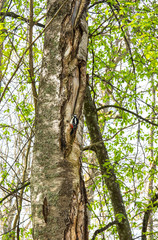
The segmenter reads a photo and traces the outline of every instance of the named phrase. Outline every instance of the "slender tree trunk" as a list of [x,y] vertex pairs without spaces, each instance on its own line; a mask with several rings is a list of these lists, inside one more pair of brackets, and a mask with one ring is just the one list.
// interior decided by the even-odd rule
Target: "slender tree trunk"
[[[32,88],[33,97],[34,101],[35,113],[36,115],[37,105],[37,98],[38,98],[36,89],[34,72],[33,59],[33,47],[32,45],[29,49],[29,70],[31,82]],[[29,44],[30,46],[33,41],[33,0],[30,0],[30,11],[29,28]]]
[[117,225],[118,232],[120,240],[131,240],[132,236],[130,227],[125,208],[120,189],[119,184],[116,177],[114,172],[113,167],[110,162],[107,150],[104,144],[98,123],[97,114],[96,108],[94,103],[92,100],[89,88],[87,87],[86,95],[85,100],[85,109],[84,114],[85,112],[86,121],[90,136],[92,144],[91,150],[95,151],[100,167],[102,175],[103,175],[103,179],[108,189],[114,212],[116,220],[120,220],[119,219],[120,216],[121,220]]
[[[40,81],[36,120],[36,130],[34,150],[34,155],[32,167],[31,187],[32,205],[33,235],[34,240],[63,240],[78,240],[88,240],[86,204],[86,195],[83,181],[81,176],[80,165],[81,150],[80,149],[82,141],[82,129],[80,121],[77,130],[74,134],[70,135],[71,130],[70,123],[73,114],[77,114],[78,120],[81,117],[83,101],[86,84],[87,35],[87,27],[85,11],[86,5],[86,1],[68,0],[52,23],[46,31],[45,36],[43,60],[42,71]],[[63,2],[58,0],[50,0],[47,7],[48,11],[47,22],[52,18]]]
[[[0,41],[0,67],[1,67],[2,63],[2,56],[3,46],[3,42]],[[5,0],[1,0],[0,3],[0,12],[1,12],[5,3]],[[2,72],[1,68],[0,69],[0,87],[1,89],[2,81]],[[1,17],[0,19],[0,23],[3,23],[4,21],[4,17]],[[0,94],[1,96],[1,92]]]
[[[151,165],[151,174],[150,178],[149,183],[148,195],[151,200],[153,194],[154,180],[155,175],[154,172],[156,172],[156,165],[155,161],[156,162],[154,158],[154,128],[155,127],[151,126],[150,135],[150,149]],[[151,87],[152,91],[152,97],[153,107],[151,121],[154,122],[155,115],[154,111],[155,105],[155,90],[154,81],[152,78],[152,84],[153,86]],[[152,212],[150,215],[149,222],[148,230],[151,234],[153,231],[153,221]],[[152,234],[147,237],[148,240],[153,240],[154,238],[153,234]]]
[[[154,180],[156,169],[156,165],[157,157],[154,156],[154,128],[155,127],[151,126],[150,133],[150,140],[149,144],[150,146],[150,160],[151,162],[150,177],[148,191],[149,203],[153,202],[153,196],[154,184]],[[144,214],[142,230],[142,240],[153,240],[154,238],[153,233],[152,235],[153,229],[153,224],[152,209],[149,204],[149,209],[147,209],[147,210]],[[151,85],[152,93],[152,103],[153,108],[151,116],[151,120],[154,124],[155,116],[155,112],[154,110],[156,101],[155,96],[155,91],[154,80],[152,76],[152,87]],[[147,230],[149,233],[150,231],[150,235],[146,235]]]

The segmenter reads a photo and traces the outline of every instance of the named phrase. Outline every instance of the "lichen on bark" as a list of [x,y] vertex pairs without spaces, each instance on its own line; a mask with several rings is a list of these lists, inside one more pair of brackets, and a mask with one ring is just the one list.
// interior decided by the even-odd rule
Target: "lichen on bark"
[[[64,6],[45,33],[43,61],[40,81],[36,120],[36,129],[31,181],[32,214],[34,234],[34,240],[52,239],[59,240],[63,239],[67,240],[70,239],[88,240],[86,207],[86,195],[80,169],[81,145],[82,144],[80,135],[82,130],[80,123],[76,135],[71,138],[70,133],[70,122],[71,118],[74,113],[80,118],[82,111],[83,100],[86,84],[86,63],[87,41],[86,37],[87,25],[84,12],[81,14],[82,21],[79,20],[74,29],[71,21],[76,1],[69,0]],[[48,8],[47,21],[49,21],[62,2],[57,0],[48,0]]]

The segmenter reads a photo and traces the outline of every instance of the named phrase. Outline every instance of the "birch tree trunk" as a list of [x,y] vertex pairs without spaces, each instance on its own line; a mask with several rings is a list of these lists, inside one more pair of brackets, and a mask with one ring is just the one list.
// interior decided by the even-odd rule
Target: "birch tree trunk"
[[[44,49],[42,69],[40,81],[36,120],[36,129],[32,169],[31,186],[33,233],[33,240],[63,240],[68,240],[73,239],[84,240],[88,239],[86,204],[86,197],[84,185],[81,175],[80,166],[82,135],[82,127],[80,122],[76,133],[70,135],[71,130],[70,123],[73,114],[76,114],[79,120],[81,116],[84,95],[86,84],[87,35],[86,10],[87,1],[68,0],[64,5],[45,33]],[[48,0],[47,5],[48,12],[47,15],[47,22],[50,21],[63,2],[58,0]]]

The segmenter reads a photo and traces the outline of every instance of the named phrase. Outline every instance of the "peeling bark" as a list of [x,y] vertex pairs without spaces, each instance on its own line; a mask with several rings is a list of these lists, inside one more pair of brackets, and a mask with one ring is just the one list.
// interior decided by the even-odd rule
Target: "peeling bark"
[[60,44],[62,59],[62,67],[61,86],[60,91],[62,98],[61,117],[62,115],[61,128],[62,128],[61,135],[61,148],[64,152],[66,157],[71,153],[72,140],[70,137],[70,121],[73,115],[76,114],[79,120],[83,109],[79,106],[83,106],[83,101],[84,93],[86,85],[86,66],[88,34],[87,24],[85,20],[85,14],[83,14],[79,25],[74,27],[72,24],[72,20],[74,9],[71,14],[66,16],[62,24],[62,30],[61,35]]
[[[78,9],[76,18],[80,14],[79,20],[72,25],[72,19],[77,0],[76,1],[68,0],[49,28],[45,32],[44,52],[41,76],[40,81],[36,120],[36,130],[34,150],[34,155],[32,167],[31,187],[32,205],[33,233],[34,240],[52,240],[63,240],[88,240],[86,204],[86,195],[80,169],[80,164],[82,137],[82,127],[80,121],[76,134],[70,137],[70,122],[74,112],[80,120],[82,112],[82,108],[86,84],[87,33],[87,26],[84,8],[82,10]],[[48,12],[47,21],[49,21],[62,3],[62,1],[56,0],[48,0]],[[79,9],[82,6],[78,5]]]

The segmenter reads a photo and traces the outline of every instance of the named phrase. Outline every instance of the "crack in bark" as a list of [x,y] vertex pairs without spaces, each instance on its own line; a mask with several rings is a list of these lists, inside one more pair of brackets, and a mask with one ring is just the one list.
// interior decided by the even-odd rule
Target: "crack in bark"
[[[77,105],[83,102],[83,89],[82,91],[83,85],[85,90],[85,84],[82,83],[86,81],[86,76],[83,75],[82,71],[86,72],[85,71],[85,58],[83,54],[87,52],[87,43],[83,42],[83,35],[85,41],[85,31],[83,22],[74,28],[73,29],[72,22],[72,17],[74,17],[74,12],[77,5],[71,4],[74,6],[71,10],[71,15],[70,13],[67,15],[62,23],[62,31],[60,41],[60,45],[62,60],[62,68],[61,81],[60,92],[62,96],[61,113],[61,121],[60,126],[61,130],[60,145],[63,152],[64,156],[68,156],[70,154],[75,137],[75,135],[70,137],[70,132],[71,130],[70,125],[70,121],[73,115],[73,114],[77,114],[79,120],[82,110]],[[77,10],[80,12],[80,9]],[[81,17],[81,12],[80,15]],[[85,48],[86,45],[86,50]]]
[[47,223],[48,219],[49,210],[48,207],[47,198],[45,197],[43,201],[43,215],[45,223]]

